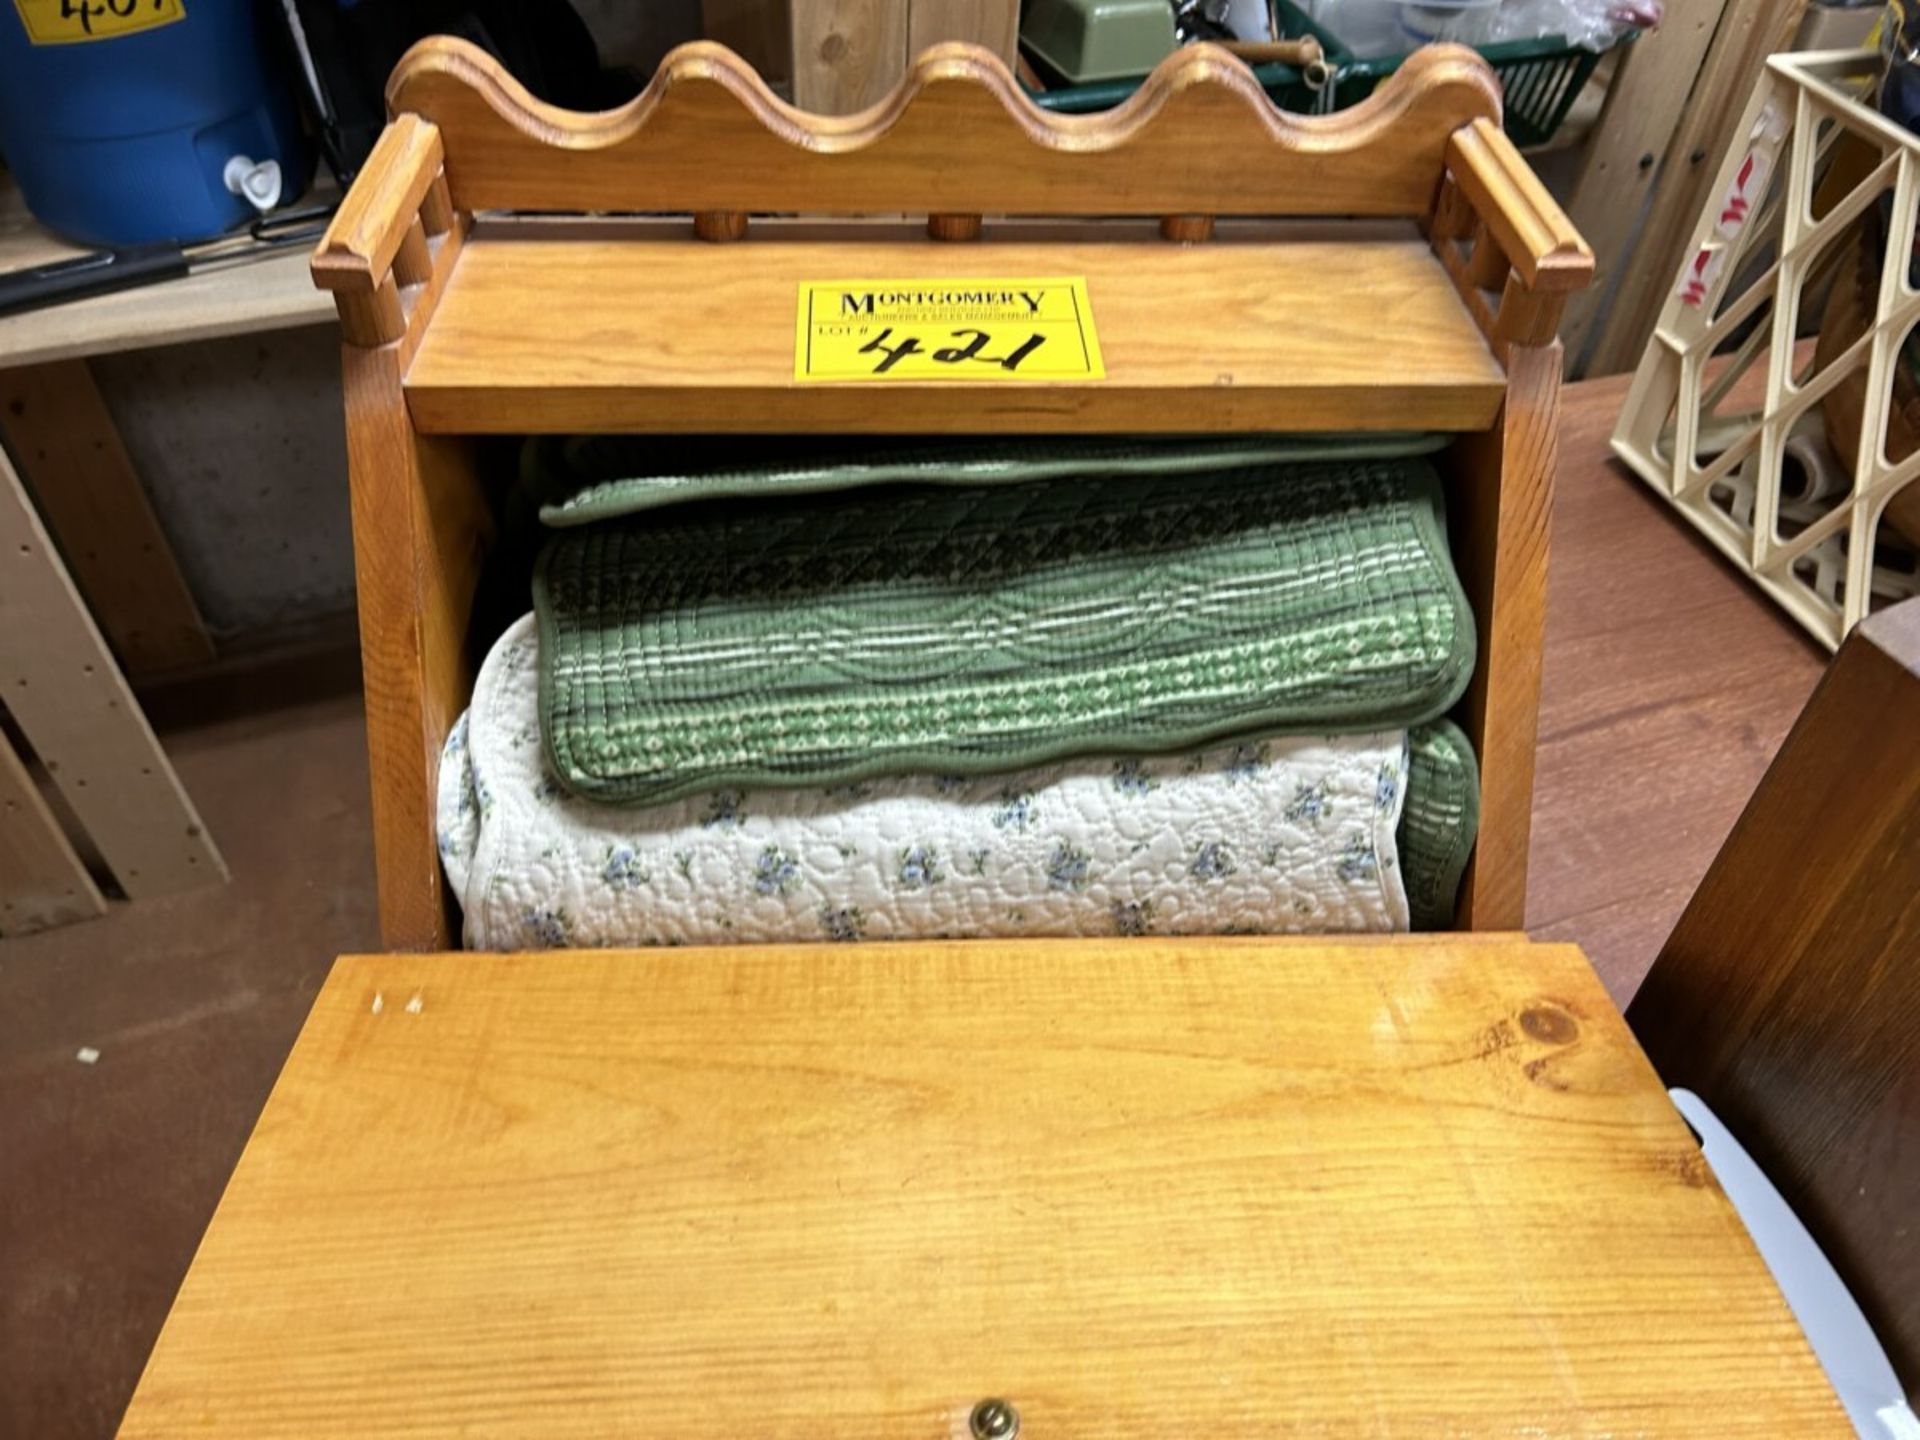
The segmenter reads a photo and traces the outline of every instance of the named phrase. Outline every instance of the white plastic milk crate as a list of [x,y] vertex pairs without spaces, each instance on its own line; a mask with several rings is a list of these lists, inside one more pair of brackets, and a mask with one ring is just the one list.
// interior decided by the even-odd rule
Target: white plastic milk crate
[[1673,288],[1641,361],[1611,444],[1617,454],[1829,648],[1865,615],[1920,591],[1920,268],[1913,254],[1916,207],[1920,202],[1920,138],[1876,112],[1870,94],[1883,62],[1872,50],[1773,56],[1734,136]]

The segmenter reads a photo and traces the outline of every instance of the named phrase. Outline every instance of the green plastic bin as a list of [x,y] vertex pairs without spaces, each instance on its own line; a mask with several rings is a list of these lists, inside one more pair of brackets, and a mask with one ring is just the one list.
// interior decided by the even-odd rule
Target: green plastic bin
[[[1600,59],[1601,54],[1569,44],[1562,36],[1550,36],[1529,40],[1499,42],[1476,47],[1500,78],[1505,94],[1505,129],[1518,147],[1542,145],[1555,133]],[[1407,55],[1362,59],[1288,0],[1274,0],[1286,36],[1318,38],[1333,78],[1317,92],[1297,68],[1279,64],[1255,67],[1254,74],[1281,108],[1301,113],[1327,112],[1352,105],[1370,95],[1379,82],[1405,62]],[[1043,91],[1032,97],[1040,107],[1065,113],[1083,113],[1113,108],[1133,93],[1145,77]],[[1630,30],[1621,40],[1624,44],[1638,35]]]

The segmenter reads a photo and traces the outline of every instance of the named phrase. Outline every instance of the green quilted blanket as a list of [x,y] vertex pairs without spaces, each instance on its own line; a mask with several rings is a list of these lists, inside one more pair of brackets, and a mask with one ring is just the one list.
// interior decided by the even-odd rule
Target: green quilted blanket
[[1467,736],[1447,719],[1412,728],[1409,737],[1409,768],[1404,804],[1397,831],[1397,842],[1413,930],[1451,930],[1459,886],[1477,835],[1479,819],[1479,779],[1475,756]]
[[[1243,731],[1375,729],[1435,719],[1461,695],[1474,661],[1473,621],[1445,550],[1438,480],[1423,459],[1249,460],[1244,444],[1153,446],[1156,464],[1103,463],[1081,483],[909,486],[624,516],[555,532],[536,566],[544,737],[555,773],[579,795],[653,804],[722,786],[827,785],[909,771],[978,774],[1022,768],[1081,753],[1165,753]],[[1045,463],[1045,442],[1026,442],[1027,463]]]
[[1106,479],[1125,474],[1179,474],[1217,470],[1221,465],[1414,456],[1436,452],[1445,437],[1425,433],[1248,437],[1196,442],[1192,439],[1098,438],[1041,441],[1023,437],[937,441],[866,439],[854,450],[843,437],[732,437],[719,444],[710,439],[615,436],[537,437],[522,452],[522,489],[543,501],[539,516],[548,526],[569,527],[700,500],[773,498],[844,491],[895,483],[971,486],[1045,480]]

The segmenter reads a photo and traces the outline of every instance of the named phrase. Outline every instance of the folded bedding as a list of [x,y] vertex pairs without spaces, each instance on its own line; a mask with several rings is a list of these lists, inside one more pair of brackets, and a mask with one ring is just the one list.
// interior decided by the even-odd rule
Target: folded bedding
[[1479,828],[1480,802],[1478,763],[1466,734],[1450,721],[1444,719],[1415,727],[1409,732],[1408,782],[1398,832],[1402,882],[1406,893],[1413,930],[1426,931],[1452,929],[1458,893]]
[[548,763],[542,742],[540,638],[531,616],[508,629],[479,673],[471,708],[448,737],[440,769],[438,823],[442,861],[463,908],[466,945],[478,949],[990,936],[1381,931],[1450,923],[1452,892],[1473,837],[1471,753],[1453,727],[1384,728],[1349,735],[1256,735],[1167,755],[1085,755],[989,776],[928,772],[813,786],[719,786],[653,805],[610,804],[571,794]]
[[1460,697],[1474,664],[1473,618],[1446,553],[1438,480],[1427,461],[1269,440],[1155,442],[1054,441],[870,454],[863,466],[813,455],[704,472],[610,479],[547,508],[555,529],[534,571],[541,663],[538,727],[554,782],[583,799],[656,806],[728,790],[835,787],[918,773],[980,780],[1081,758],[1161,755],[1254,735],[1398,731],[1438,718]]
[[1101,481],[1123,474],[1194,474],[1231,466],[1363,459],[1382,460],[1430,455],[1443,446],[1445,437],[1429,433],[1372,432],[1352,435],[1252,435],[1209,439],[1133,437],[910,439],[785,436],[663,439],[656,436],[533,437],[522,452],[522,491],[536,502],[541,523],[562,529],[703,500],[765,500],[898,484],[981,486],[1049,480]]

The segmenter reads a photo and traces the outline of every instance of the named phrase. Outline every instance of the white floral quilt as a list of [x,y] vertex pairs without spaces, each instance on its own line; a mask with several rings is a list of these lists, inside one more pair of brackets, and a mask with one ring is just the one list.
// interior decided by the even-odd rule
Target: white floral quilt
[[439,853],[464,912],[466,945],[482,949],[994,936],[1405,931],[1409,915],[1394,843],[1407,774],[1406,733],[1275,738],[1162,757],[1088,758],[991,778],[907,776],[823,789],[726,790],[644,809],[593,803],[566,794],[545,766],[539,730],[537,636],[531,615],[510,627],[483,664],[470,711],[453,729],[443,751],[438,800]]

